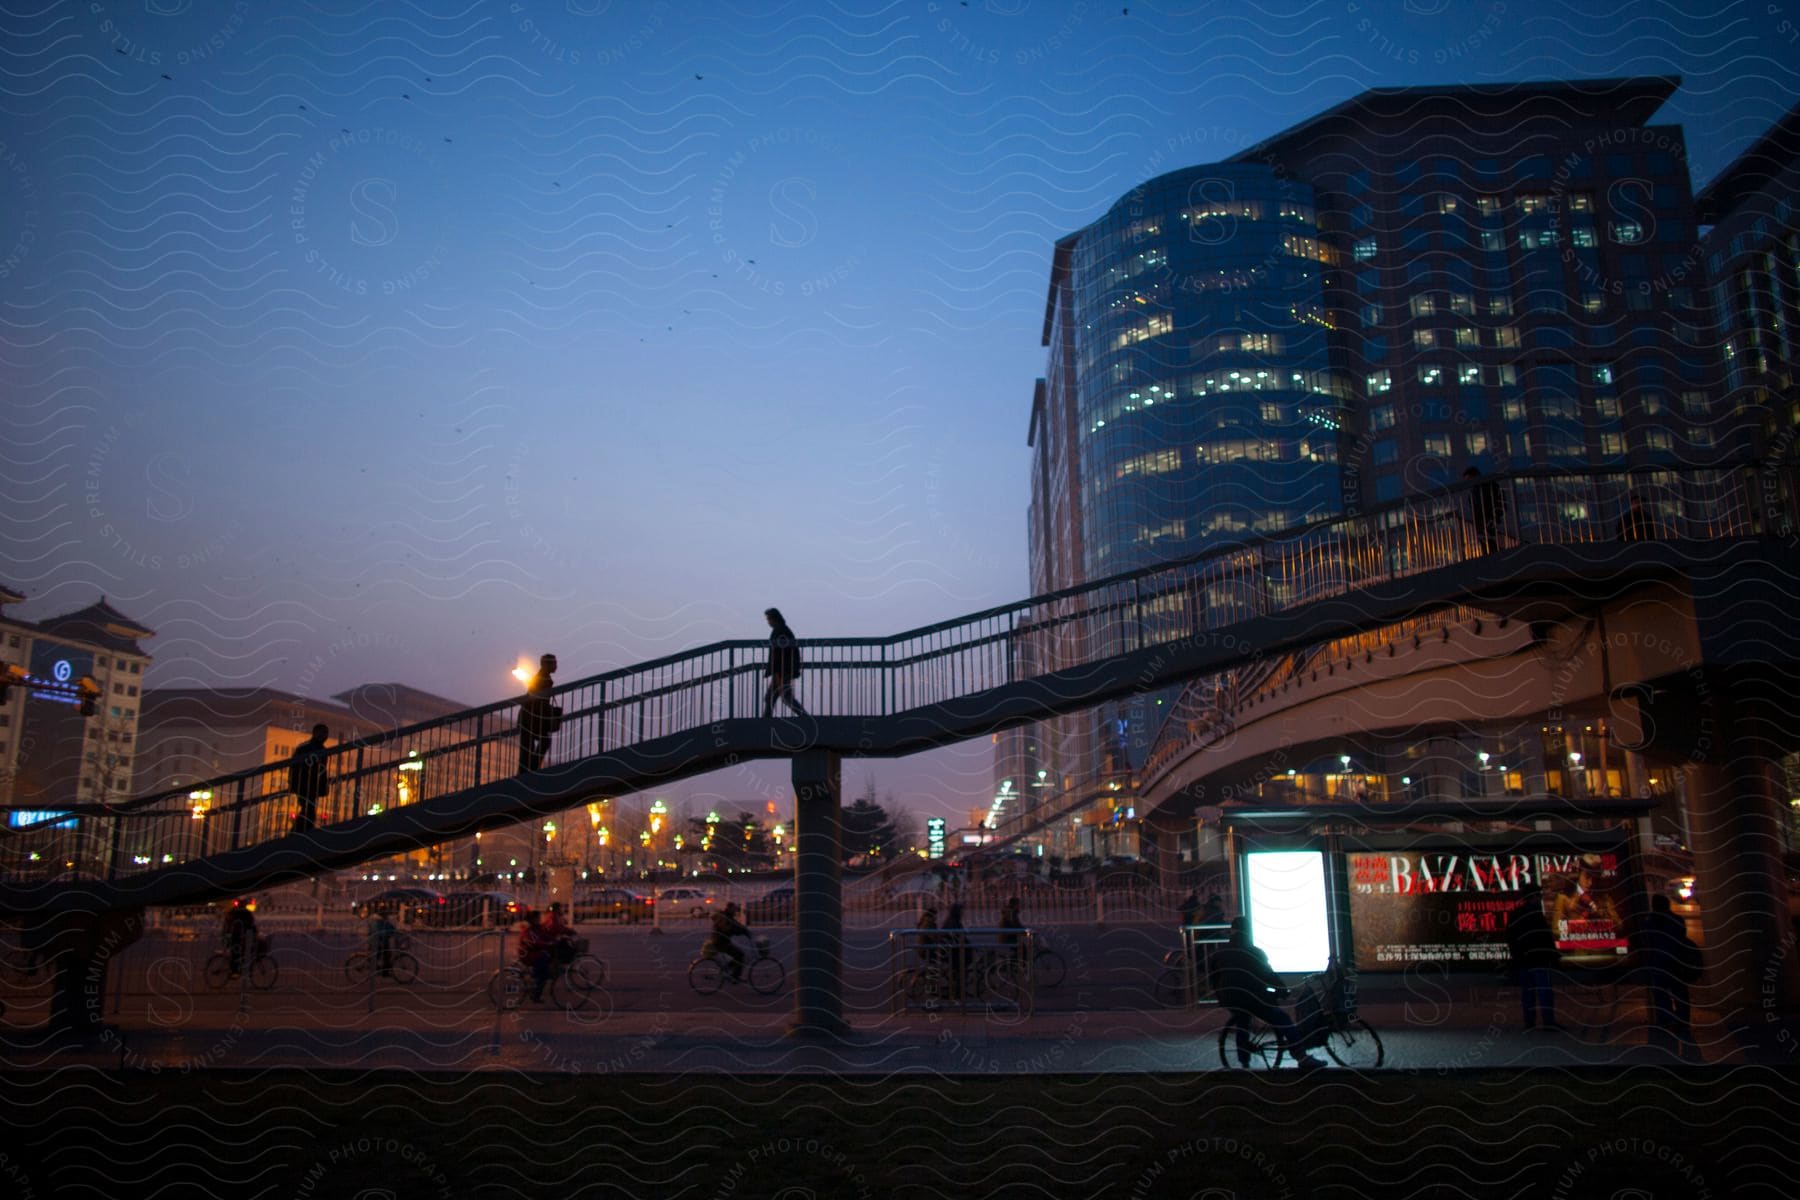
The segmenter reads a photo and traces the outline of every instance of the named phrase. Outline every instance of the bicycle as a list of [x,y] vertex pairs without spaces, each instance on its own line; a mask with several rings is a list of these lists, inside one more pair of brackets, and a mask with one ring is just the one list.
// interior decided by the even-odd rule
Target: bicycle
[[[267,991],[274,987],[279,973],[278,965],[271,955],[272,937],[258,936],[250,956],[247,974],[249,984],[258,990]],[[202,973],[206,983],[213,991],[222,991],[238,973],[232,970],[230,953],[218,950],[208,960]]]
[[1066,964],[1062,955],[1054,949],[1034,943],[1031,965],[1035,988],[1053,988],[1059,986],[1066,978]]
[[[596,996],[598,984],[590,985],[585,975],[572,972],[563,964],[552,963],[544,990],[551,1002],[579,1021],[588,1022],[598,1021],[604,1014],[603,1006]],[[489,998],[499,1012],[514,1011],[524,1004],[535,984],[533,973],[528,965],[516,961],[497,970],[488,985]]]
[[[419,973],[419,964],[414,956],[406,952],[411,941],[401,935],[392,939],[388,953],[388,965],[378,973],[402,984],[409,984],[415,981]],[[351,952],[343,967],[347,979],[351,985],[360,985],[368,980],[373,960],[379,957],[379,953],[365,950]]]
[[[1320,1046],[1338,1066],[1356,1069],[1376,1069],[1385,1061],[1385,1050],[1378,1033],[1356,1014],[1352,985],[1334,958],[1325,972],[1307,978],[1301,985],[1302,996],[1295,1022],[1303,1047]],[[1253,1069],[1275,1069],[1284,1056],[1293,1053],[1270,1026],[1250,1014],[1234,1012],[1218,1037],[1221,1065]]]
[[708,946],[690,965],[688,972],[689,985],[700,995],[716,994],[727,980],[733,983],[747,982],[757,992],[764,995],[773,994],[785,980],[785,968],[770,952],[770,940],[766,937],[755,937],[754,942],[756,956],[744,970],[733,973],[721,965],[719,953]]
[[962,950],[965,960],[959,977],[950,956],[957,951],[947,947],[939,951],[928,951],[924,962],[903,972],[897,983],[908,1007],[934,1014],[950,1007],[977,1007],[995,1020],[1023,1019],[1031,1014],[1034,1000],[1032,984],[1016,952],[1009,949],[1000,953]]
[[15,948],[7,951],[0,959],[0,972],[9,984],[24,985],[35,981],[48,965],[47,958],[40,952],[27,950],[23,948]]

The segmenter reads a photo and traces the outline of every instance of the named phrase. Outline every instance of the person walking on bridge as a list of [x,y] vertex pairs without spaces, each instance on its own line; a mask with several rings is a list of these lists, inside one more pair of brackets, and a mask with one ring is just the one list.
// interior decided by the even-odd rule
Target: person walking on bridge
[[549,749],[552,735],[560,728],[562,710],[550,701],[554,685],[553,674],[558,665],[555,654],[543,654],[540,659],[540,668],[527,683],[527,695],[520,704],[518,722],[520,752],[518,773],[522,775],[540,769]]
[[326,744],[329,739],[329,728],[321,722],[313,727],[310,739],[298,746],[289,761],[288,785],[297,802],[291,833],[301,833],[316,829],[318,800],[328,791],[328,770],[326,760]]
[[799,717],[808,717],[807,713],[794,696],[793,685],[801,671],[801,658],[797,640],[778,608],[765,609],[765,617],[771,629],[769,662],[766,672],[769,678],[763,715],[765,719],[772,717],[775,702],[778,697]]

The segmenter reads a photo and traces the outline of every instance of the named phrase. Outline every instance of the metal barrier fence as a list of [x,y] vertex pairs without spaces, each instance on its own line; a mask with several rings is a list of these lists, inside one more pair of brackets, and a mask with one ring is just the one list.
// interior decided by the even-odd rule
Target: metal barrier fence
[[[815,716],[889,716],[1163,643],[1527,544],[1554,545],[1746,538],[1795,528],[1793,470],[1750,464],[1728,468],[1666,468],[1632,471],[1536,471],[1484,480],[1004,606],[886,638],[804,640],[803,702]],[[52,813],[34,824],[0,829],[0,873],[13,880],[128,877],[266,841],[287,833],[297,802],[287,790],[287,766],[279,763],[111,805],[45,804]],[[768,646],[762,641],[729,641],[586,678],[554,689],[563,714],[550,761],[568,761],[762,712]],[[345,743],[326,752],[329,787],[317,804],[320,825],[380,814],[385,808],[462,791],[512,775],[519,768],[517,699]]]
[[887,934],[892,1012],[976,1012],[999,1024],[1027,1019],[1033,1010],[1036,990],[1033,963],[1038,949],[1031,928],[974,927],[948,929],[913,928],[892,930]]

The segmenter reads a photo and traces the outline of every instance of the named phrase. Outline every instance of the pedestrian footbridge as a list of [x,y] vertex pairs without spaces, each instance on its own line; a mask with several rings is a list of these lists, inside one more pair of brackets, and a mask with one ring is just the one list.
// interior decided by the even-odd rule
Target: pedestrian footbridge
[[[294,835],[285,763],[107,805],[63,805],[39,824],[0,831],[0,911],[25,921],[198,902],[253,891],[762,758],[795,760],[802,941],[813,913],[830,925],[836,912],[837,766],[839,758],[901,756],[1225,672],[1262,679],[1308,647],[1460,606],[1532,627],[1656,586],[1685,599],[1699,630],[1679,652],[1632,666],[1633,680],[1678,676],[1700,661],[1760,669],[1795,660],[1789,595],[1800,578],[1794,546],[1795,490],[1790,474],[1756,466],[1706,470],[1532,472],[1454,488],[881,638],[803,639],[805,718],[761,718],[765,641],[729,641],[576,680],[554,690],[564,718],[545,767],[518,774],[516,698],[332,747],[317,830]],[[408,802],[395,805],[395,772],[409,775]]]

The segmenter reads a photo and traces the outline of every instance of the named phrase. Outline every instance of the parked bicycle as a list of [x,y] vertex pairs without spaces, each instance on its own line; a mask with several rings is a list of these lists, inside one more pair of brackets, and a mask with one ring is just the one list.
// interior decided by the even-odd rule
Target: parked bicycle
[[[1351,979],[1333,958],[1326,971],[1309,977],[1300,984],[1301,998],[1296,1006],[1295,1027],[1302,1047],[1322,1046],[1333,1062],[1343,1067],[1362,1069],[1380,1068],[1386,1055],[1378,1033],[1357,1015]],[[1292,1051],[1268,1024],[1248,1014],[1235,1014],[1219,1034],[1220,1061],[1226,1068],[1275,1069]]]
[[897,982],[907,1008],[933,1013],[952,1008],[977,1010],[998,1021],[1028,1018],[1033,1008],[1033,980],[1015,953],[964,949],[960,969],[955,948],[930,951],[921,963],[902,972]]
[[715,951],[707,947],[690,965],[688,975],[690,986],[701,995],[716,994],[726,982],[747,982],[758,993],[765,995],[774,993],[785,980],[785,966],[770,953],[770,938],[759,936],[754,939],[755,958],[738,974],[728,970]]
[[[408,952],[410,939],[396,935],[388,952],[386,967],[377,971],[378,975],[390,978],[401,984],[409,984],[415,981],[419,973],[418,960]],[[349,954],[344,966],[346,978],[353,986],[367,982],[372,968],[381,956],[378,952],[359,950]]]
[[[263,935],[255,938],[254,947],[248,951],[247,977],[250,986],[263,991],[271,990],[275,985],[279,971],[278,965],[271,955],[272,937]],[[202,975],[206,983],[214,991],[222,991],[239,973],[232,970],[231,957],[227,951],[218,951],[208,959]]]

